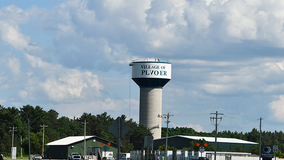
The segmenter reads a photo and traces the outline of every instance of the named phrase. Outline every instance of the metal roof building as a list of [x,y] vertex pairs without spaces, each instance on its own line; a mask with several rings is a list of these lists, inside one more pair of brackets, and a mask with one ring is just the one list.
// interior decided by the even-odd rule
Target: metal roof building
[[[208,142],[214,145],[215,143],[215,137],[208,137],[194,136],[190,136],[176,135],[178,136],[174,136],[168,137],[168,144],[169,146],[177,148],[179,150],[185,148],[191,147],[190,143],[195,140],[204,139]],[[217,146],[219,146],[222,150],[223,151],[230,151],[234,150],[237,146],[243,146],[245,149],[250,150],[253,146],[258,145],[258,143],[252,142],[234,138],[223,138],[217,137]],[[154,150],[156,150],[161,146],[164,144],[165,144],[166,138],[161,138],[159,139],[155,139],[154,142],[154,147],[153,145]]]
[[[64,138],[45,144],[50,147],[48,147],[44,155],[45,159],[50,157],[53,159],[68,159],[68,155],[72,153],[78,153],[82,155],[83,157],[84,153],[84,136],[71,136]],[[114,156],[115,154],[116,156],[118,149],[116,148],[118,148],[117,144],[115,144],[99,137],[95,136],[85,136],[86,142],[86,154],[89,155],[97,155],[95,156],[100,157],[104,156],[103,153],[103,147],[106,146],[109,148],[108,151],[112,151]]]

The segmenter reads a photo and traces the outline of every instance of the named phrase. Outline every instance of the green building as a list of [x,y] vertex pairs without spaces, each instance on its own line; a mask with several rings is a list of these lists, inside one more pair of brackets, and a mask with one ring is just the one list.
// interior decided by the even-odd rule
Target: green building
[[[68,155],[72,153],[79,153],[82,157],[84,154],[84,144],[86,140],[86,154],[89,155],[96,155],[98,159],[99,159],[103,158],[101,157],[110,156],[105,154],[108,153],[112,153],[112,157],[114,157],[118,152],[118,145],[113,143],[109,141],[96,136],[85,136],[85,140],[84,141],[84,136],[70,136],[65,138],[54,141],[47,144],[46,144],[48,147],[44,155],[44,158],[59,159],[68,159]],[[104,151],[104,148],[108,148],[107,152]]]
[[[210,137],[192,136],[188,136],[178,135],[176,136],[172,136],[168,137],[168,145],[172,147],[174,147],[179,150],[182,150],[180,149],[191,147],[190,143],[195,140],[204,139],[209,143],[213,144],[214,147],[215,143],[215,137]],[[243,147],[247,150],[249,150],[254,146],[258,145],[258,143],[252,142],[234,138],[223,138],[217,137],[217,146],[219,146],[222,150],[227,152],[232,151],[238,146],[242,146]],[[166,143],[166,138],[161,138],[159,139],[155,139],[154,142],[154,147],[153,145],[154,150],[157,150],[159,146],[161,146]]]

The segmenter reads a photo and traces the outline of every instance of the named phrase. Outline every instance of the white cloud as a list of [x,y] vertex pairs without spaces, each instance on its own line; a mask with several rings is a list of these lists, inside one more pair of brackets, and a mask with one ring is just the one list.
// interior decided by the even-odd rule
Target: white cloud
[[283,10],[281,9],[284,5],[281,1],[271,1],[269,2],[264,0],[258,1],[254,1],[240,0],[236,1],[232,0],[229,0],[225,2],[219,1],[216,2],[211,9],[211,14],[215,15],[219,15],[222,17],[221,22],[221,29],[226,31],[225,40],[229,40],[237,42],[241,42],[244,40],[251,40],[264,41],[269,43],[274,46],[280,47],[284,47],[283,43],[284,39],[283,28],[284,21]]
[[0,102],[1,104],[5,102],[7,100],[3,99],[0,99]]
[[2,41],[3,41],[14,47],[16,49],[21,50],[34,51],[38,51],[40,48],[37,46],[32,45],[28,45],[30,41],[30,37],[26,36],[21,33],[20,32],[18,26],[1,21],[0,22],[0,33]]
[[173,123],[171,124],[175,127],[183,127],[192,128],[197,132],[204,132],[203,127],[198,124],[194,124],[196,125],[192,124],[181,125],[177,125]]
[[[181,60],[181,64],[190,64],[194,66],[194,68],[186,69],[177,68],[177,74],[182,75],[187,77],[187,75],[193,79],[197,76],[199,76],[199,81],[198,85],[194,85],[194,89],[199,88],[211,94],[223,95],[227,94],[231,95],[236,95],[242,93],[271,93],[278,94],[282,88],[284,84],[281,79],[284,78],[284,72],[281,68],[283,61],[276,59],[262,59],[239,62],[233,61],[235,62],[218,62],[210,61],[188,60]],[[255,62],[258,61],[258,63]],[[218,68],[218,70],[215,69]]]
[[210,19],[210,13],[207,7],[203,3],[199,3],[195,4],[193,3],[189,5],[185,8],[185,18],[188,22],[187,26],[193,26],[193,27],[198,33],[202,35],[207,33],[209,32],[208,28],[209,29],[212,22]]
[[0,88],[4,90],[5,89],[9,89],[10,88],[9,84],[3,84],[5,85],[1,85]]
[[[182,99],[188,95],[187,93],[189,93],[183,88],[178,88],[177,86],[173,87],[167,86],[163,89],[164,94],[163,95],[163,99],[167,100],[167,102],[174,102],[180,100],[178,99]],[[169,106],[165,107],[165,105],[163,105],[163,108],[172,108],[172,106]],[[172,97],[177,97],[173,99]],[[171,82],[172,81],[168,82],[171,83]]]
[[[62,4],[45,13],[40,24],[43,30],[48,31],[57,35],[54,40],[54,44],[57,52],[55,55],[64,66],[71,67],[80,67],[89,69],[96,68],[102,70],[107,70],[111,68],[106,66],[102,62],[117,63],[116,69],[126,64],[135,57],[140,56],[142,52],[147,56],[169,56],[187,54],[198,54],[199,50],[188,53],[184,51],[180,52],[179,48],[190,50],[212,44],[216,48],[224,46],[219,42],[239,43],[249,39],[258,43],[269,42],[265,44],[281,46],[284,40],[281,29],[283,19],[282,12],[279,7],[275,7],[277,2],[268,4],[273,7],[267,7],[266,1],[244,1],[246,0],[230,1],[179,1],[172,0],[164,1],[139,1],[135,3],[125,0],[114,3],[111,1],[99,1],[95,2],[86,0],[81,1],[73,0]],[[272,23],[279,27],[275,30],[271,30],[270,24]],[[272,21],[268,16],[272,15],[277,18]],[[74,46],[77,50],[68,50]],[[89,63],[80,63],[81,61]],[[139,51],[136,50],[138,45]]]
[[232,86],[225,85],[221,84],[223,85],[210,84],[206,84],[203,88],[205,89],[205,91],[211,94],[227,94],[233,91],[234,87]]
[[[98,79],[98,76],[87,71],[86,72],[82,72],[75,69],[69,69],[64,67],[60,65],[47,63],[48,62],[43,62],[40,58],[36,57],[26,54],[27,60],[35,70],[39,70],[41,74],[35,73],[30,74],[30,77],[36,76],[38,78],[30,78],[30,82],[29,91],[35,90],[36,87],[31,86],[33,83],[37,84],[38,89],[39,89],[47,95],[51,101],[58,102],[72,102],[80,100],[85,100],[89,101],[92,96],[98,97],[102,96],[100,92],[103,88]],[[39,76],[44,76],[43,79]]]
[[25,99],[26,99],[26,98],[28,95],[29,94],[25,91],[24,90],[20,90],[19,93],[18,93],[20,98]]
[[20,66],[21,68],[20,63],[19,59],[18,59],[14,57],[12,58],[8,58],[6,65],[9,67],[13,74],[17,76],[21,71],[20,70]]
[[[151,6],[151,1],[149,0],[139,0],[134,2],[130,0],[121,0],[114,2],[110,0],[106,0],[108,1],[103,1],[103,5],[105,10],[107,14],[109,14],[108,20],[111,21],[115,21],[113,22],[118,23],[119,28],[120,26],[124,28],[134,30],[132,31],[146,30],[145,19],[147,16],[146,12]],[[92,8],[96,10],[98,8]],[[129,25],[124,25],[127,24]]]
[[284,122],[284,116],[283,118],[284,110],[283,108],[284,104],[284,95],[280,95],[279,98],[279,99],[269,103],[269,105],[268,105],[271,110],[272,113],[274,118],[278,120],[279,121]]
[[27,54],[25,54],[26,57],[29,62],[33,68],[41,68],[43,69],[49,67],[50,64],[46,63],[48,62],[43,62],[40,58]]
[[0,36],[2,41],[12,46],[16,49],[19,50],[33,52],[38,51],[41,49],[37,46],[33,45],[29,45],[31,40],[30,37],[25,35],[20,32],[19,24],[24,23],[25,23],[29,20],[35,16],[32,14],[38,14],[40,13],[38,9],[34,7],[26,11],[14,6],[9,6],[1,8],[0,13]]
[[102,40],[103,50],[103,54],[109,62],[116,63],[124,64],[124,65],[129,63],[132,59],[132,58],[129,52],[128,53],[128,48],[126,46],[119,44],[111,44],[111,47],[106,40]]
[[248,3],[240,1],[230,1],[224,6],[228,7],[226,9],[226,13],[224,21],[225,29],[227,32],[228,36],[236,38],[240,40],[243,40],[248,39],[246,40],[256,39],[257,29],[257,24],[255,21],[255,13],[256,7],[253,5],[249,5]]
[[104,86],[104,89],[112,89],[123,86],[128,87],[129,84],[131,80],[130,77],[117,78],[115,77],[105,77],[101,76],[100,75],[99,80]]

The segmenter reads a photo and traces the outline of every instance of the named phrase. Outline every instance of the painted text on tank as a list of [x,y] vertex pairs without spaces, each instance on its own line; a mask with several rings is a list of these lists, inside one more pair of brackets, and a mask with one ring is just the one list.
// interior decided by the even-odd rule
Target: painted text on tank
[[167,76],[167,71],[152,70],[142,70],[142,75],[154,75],[159,76],[157,75],[162,76]]

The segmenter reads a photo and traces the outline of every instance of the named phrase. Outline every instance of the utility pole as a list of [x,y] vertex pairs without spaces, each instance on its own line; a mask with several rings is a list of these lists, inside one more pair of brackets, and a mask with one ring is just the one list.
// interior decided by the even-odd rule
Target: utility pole
[[166,140],[165,153],[165,160],[167,160],[167,149],[168,135],[168,125],[170,121],[169,122],[169,118],[170,116],[174,116],[175,115],[169,115],[169,112],[168,114],[164,115],[166,114],[160,115],[157,116],[161,118],[166,118],[167,120],[166,122],[167,124]]
[[39,126],[43,128],[43,133],[42,146],[42,157],[44,157],[44,128],[49,126],[42,124],[44,125],[41,125]]
[[210,113],[211,115],[214,114],[217,116],[215,117],[210,117],[211,122],[213,125],[215,120],[215,147],[214,156],[214,160],[216,160],[216,156],[217,144],[217,129],[218,123],[217,122],[219,118],[220,120],[219,124],[221,122],[222,118],[223,117],[218,118],[218,115],[225,115],[222,113],[218,113],[218,111],[215,112],[217,113]]
[[[18,130],[14,130],[18,128],[17,127],[13,127],[15,126],[9,128],[12,129],[9,131],[12,131],[12,141],[11,154],[11,159],[13,159],[13,151],[14,137],[14,132]],[[15,154],[16,154],[16,153],[15,152]]]
[[121,132],[121,119],[122,118],[118,117],[118,155],[117,159],[120,160],[120,146]]
[[[21,142],[21,147],[22,145],[22,136],[20,136]],[[21,159],[22,157],[22,146],[21,148]]]
[[30,153],[30,119],[28,119],[28,133],[29,147],[29,160],[31,160]]
[[85,158],[86,155],[86,137],[85,139],[86,133],[86,125],[87,123],[85,118],[84,123],[82,122],[80,122],[84,124],[84,160],[86,157]]
[[260,116],[260,133],[259,146],[259,160],[261,160],[261,124],[262,118]]
[[17,127],[13,127],[15,126],[9,128],[12,129],[9,131],[12,131],[12,147],[13,149],[14,139],[14,132],[18,130],[14,130],[18,128]]

